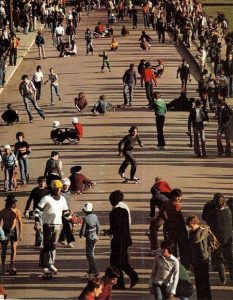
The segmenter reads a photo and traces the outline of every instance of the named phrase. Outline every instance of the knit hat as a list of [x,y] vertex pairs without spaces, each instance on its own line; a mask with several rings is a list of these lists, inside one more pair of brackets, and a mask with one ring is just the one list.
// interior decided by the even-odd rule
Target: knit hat
[[92,203],[88,202],[90,203],[85,203],[83,207],[83,211],[86,212],[92,212],[93,211],[93,207]]
[[58,188],[62,188],[63,186],[62,182],[60,181],[62,180],[53,180],[51,183],[51,188],[53,189]]
[[10,149],[11,151],[11,146],[7,144],[7,145],[4,146],[4,149]]
[[77,123],[79,122],[77,117],[73,117],[72,119],[72,123],[76,124]]

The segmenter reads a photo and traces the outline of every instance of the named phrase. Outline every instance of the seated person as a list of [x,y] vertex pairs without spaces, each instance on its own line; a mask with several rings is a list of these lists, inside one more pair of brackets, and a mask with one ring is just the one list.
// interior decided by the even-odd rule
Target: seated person
[[66,50],[68,49],[70,45],[69,46],[69,42],[62,42],[57,46],[57,50],[60,52],[59,57],[64,57],[65,55]]
[[82,194],[83,192],[84,191],[90,189],[90,187],[94,187],[96,184],[97,183],[87,178],[82,174],[80,172],[82,168],[81,166],[75,166],[71,168],[70,171],[71,174],[69,178],[71,183],[70,190],[78,194]]
[[93,31],[93,36],[96,38],[102,37],[103,36],[104,28],[104,26],[100,23],[102,22],[98,22],[98,24],[95,28],[94,33]]
[[86,99],[85,94],[82,92],[81,91],[78,95],[78,97],[74,98],[74,101],[76,109],[80,112],[83,112],[86,108],[88,104],[87,100]]
[[98,112],[100,115],[104,115],[107,112],[108,108],[112,108],[114,112],[114,106],[107,100],[106,99],[105,95],[101,95],[94,106],[92,110],[91,110],[94,115],[96,115]]
[[164,61],[161,59],[158,60],[158,65],[156,65],[154,69],[154,73],[157,77],[161,77],[164,71],[164,63],[163,65]]
[[144,50],[150,49],[150,44],[152,40],[152,38],[148,35],[147,35],[145,31],[142,31],[141,37],[139,39],[141,48]]
[[181,93],[180,97],[173,100],[171,102],[167,104],[167,108],[168,110],[181,111],[190,111],[192,107],[194,102],[195,102],[195,99],[193,98],[188,99],[185,92],[181,92]]
[[112,38],[112,41],[110,45],[110,51],[116,51],[118,49],[119,45],[118,42],[114,39],[116,38]]
[[5,125],[10,125],[16,123],[20,122],[19,121],[19,116],[16,110],[14,110],[13,111],[12,106],[10,102],[7,106],[7,110],[3,113],[1,117],[2,117],[3,121],[7,124]]
[[129,31],[126,27],[125,24],[122,28],[121,33],[122,37],[123,36],[129,35]]
[[68,48],[65,49],[64,57],[65,56],[72,56],[77,55],[77,47],[75,43],[76,42],[72,40],[71,43]]
[[117,21],[116,17],[113,13],[109,16],[108,21],[110,25],[111,23],[111,25],[116,23]]
[[109,24],[107,24],[105,29],[103,33],[104,38],[105,37],[109,37],[113,35],[113,31],[112,26],[111,28]]
[[142,38],[140,44],[141,49],[144,50],[149,50],[150,49],[150,45],[146,40],[145,38]]

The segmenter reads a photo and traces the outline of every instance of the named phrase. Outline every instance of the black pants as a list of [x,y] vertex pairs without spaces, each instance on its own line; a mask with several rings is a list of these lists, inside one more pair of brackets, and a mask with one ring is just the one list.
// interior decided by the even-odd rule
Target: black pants
[[59,241],[64,241],[66,240],[68,244],[75,241],[74,235],[72,234],[71,225],[70,223],[66,218],[62,217],[62,221],[63,225],[59,239]]
[[123,153],[125,157],[125,159],[122,163],[119,169],[119,173],[125,173],[125,171],[129,164],[131,164],[130,179],[133,179],[135,175],[137,167],[137,163],[134,157],[133,156],[132,151],[127,151]]
[[10,51],[10,65],[16,65],[17,59],[17,48],[11,48]]
[[41,94],[41,81],[37,82],[34,81],[33,83],[34,83],[36,90],[36,100],[40,100]]
[[165,29],[161,29],[163,30],[158,30],[158,34],[159,42],[165,43],[163,42],[165,42]]
[[210,287],[209,276],[209,263],[208,261],[206,262],[197,264],[193,264],[193,268],[195,280],[196,290],[197,296],[197,300],[210,300],[212,299]]
[[165,142],[164,138],[163,129],[165,120],[165,116],[164,115],[162,116],[156,116],[156,117],[155,121],[156,119],[157,135],[158,145],[159,147],[163,147],[165,146]]
[[124,276],[123,272],[124,272],[128,275],[131,280],[132,281],[138,278],[138,274],[137,273],[130,264],[129,261],[129,255],[128,248],[124,249],[119,249],[118,245],[113,245],[114,241],[111,246],[110,263],[111,266],[114,266],[118,268],[120,272],[120,277],[118,278],[117,287],[125,288],[124,280]]

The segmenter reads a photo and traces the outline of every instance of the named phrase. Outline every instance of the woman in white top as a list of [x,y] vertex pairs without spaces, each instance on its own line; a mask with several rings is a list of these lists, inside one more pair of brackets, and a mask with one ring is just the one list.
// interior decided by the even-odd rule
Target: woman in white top
[[43,83],[43,74],[41,70],[41,66],[40,65],[36,67],[36,71],[33,76],[32,80],[35,86],[36,90],[36,100],[39,101],[40,101],[41,93],[41,87]]

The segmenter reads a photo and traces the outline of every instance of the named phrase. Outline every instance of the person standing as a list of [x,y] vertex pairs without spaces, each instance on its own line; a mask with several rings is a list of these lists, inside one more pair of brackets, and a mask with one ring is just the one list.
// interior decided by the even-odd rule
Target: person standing
[[131,106],[132,106],[133,98],[133,88],[136,87],[137,82],[137,78],[136,73],[134,69],[134,64],[130,64],[129,69],[125,71],[124,75],[123,75],[124,93],[124,106],[128,105]]
[[99,54],[99,57],[102,57],[102,61],[101,72],[103,72],[105,67],[105,63],[108,69],[110,73],[111,72],[111,68],[109,62],[109,58],[108,54],[106,50],[103,50],[103,54]]
[[36,67],[36,71],[33,76],[32,80],[36,89],[36,100],[38,101],[42,100],[40,99],[41,97],[41,88],[43,84],[43,74],[41,66],[40,65]]
[[40,30],[39,30],[36,37],[35,42],[38,47],[39,55],[39,59],[42,59],[43,56],[43,59],[46,59],[45,50],[44,48],[45,42],[42,31]]
[[1,169],[3,170],[5,178],[4,179],[4,190],[7,191],[12,190],[13,186],[13,180],[14,172],[16,172],[18,164],[17,158],[16,157],[12,151],[10,145],[5,145],[4,148],[4,152],[1,156]]
[[156,26],[156,30],[158,34],[159,44],[160,42],[165,43],[165,33],[166,25],[166,21],[165,17],[163,13],[161,13],[159,18],[157,20]]
[[232,119],[233,115],[233,113],[230,107],[226,104],[224,98],[223,100],[223,97],[219,99],[217,110],[218,127],[217,132],[217,140],[218,156],[222,156],[224,153],[224,148],[222,144],[222,139],[223,133],[225,136],[226,143],[225,152],[225,156],[230,157],[231,157],[231,130],[230,123]]
[[186,93],[187,89],[187,85],[188,79],[190,82],[190,70],[189,65],[183,57],[181,65],[178,67],[177,72],[177,80],[179,75],[180,76],[181,84],[181,92],[182,92]]
[[86,54],[87,56],[90,51],[93,56],[94,53],[93,46],[93,42],[92,33],[90,29],[88,27],[85,32],[86,48]]
[[3,225],[2,227],[5,234],[6,239],[3,241],[1,241],[2,251],[1,256],[2,270],[2,274],[4,277],[5,273],[5,264],[7,248],[9,241],[11,244],[11,251],[10,264],[8,268],[9,274],[13,274],[17,271],[14,267],[14,264],[16,257],[17,242],[22,240],[22,222],[20,209],[16,208],[16,204],[17,200],[14,195],[10,194],[11,195],[8,195],[6,199],[5,208],[0,211],[0,222],[4,224]]
[[207,242],[209,230],[207,226],[200,225],[199,220],[197,216],[189,216],[186,220],[186,226],[190,229],[189,234],[189,254],[190,262],[193,267],[193,270],[195,279],[197,298],[197,300],[210,300],[212,299],[210,287],[209,276],[209,259],[208,244]]
[[137,163],[134,157],[132,152],[134,147],[137,142],[141,148],[142,146],[143,148],[143,143],[140,138],[138,134],[138,129],[136,126],[132,126],[129,130],[129,134],[124,137],[119,143],[118,145],[119,155],[120,157],[123,153],[124,157],[125,155],[125,159],[122,163],[119,169],[119,175],[123,178],[125,178],[125,171],[129,164],[131,164],[130,179],[133,180],[137,181],[138,180],[135,176],[136,171],[137,167]]
[[133,268],[130,264],[129,259],[129,252],[128,248],[132,245],[132,241],[130,232],[129,221],[129,215],[126,209],[121,207],[117,207],[117,205],[120,201],[119,197],[119,193],[113,192],[109,195],[109,200],[113,208],[109,215],[110,227],[108,233],[112,236],[111,243],[110,265],[119,269],[120,273],[120,276],[117,283],[114,287],[114,289],[125,289],[125,287],[123,271],[129,276],[131,281],[130,286],[131,288],[135,286],[139,281],[137,272]]
[[195,107],[191,109],[188,120],[188,131],[191,136],[191,126],[193,127],[194,139],[194,153],[199,157],[201,157],[201,152],[200,148],[199,139],[200,137],[202,152],[202,157],[206,157],[205,136],[204,125],[204,121],[208,121],[209,120],[207,112],[202,108],[202,104],[200,100],[196,99],[195,103]]
[[165,101],[161,99],[161,97],[160,93],[156,92],[154,94],[154,100],[155,98],[154,105],[155,113],[155,117],[157,132],[157,138],[158,142],[157,146],[159,149],[160,150],[164,150],[165,144],[165,140],[163,130],[164,125],[165,121],[165,116],[167,111],[167,107]]
[[9,63],[12,67],[13,65],[15,66],[17,62],[17,51],[19,46],[19,42],[20,38],[19,40],[14,33],[11,33],[10,36],[10,46],[9,50],[10,58]]
[[19,165],[20,170],[21,180],[22,185],[26,185],[26,183],[29,183],[29,179],[28,160],[28,156],[31,152],[31,148],[28,143],[24,140],[24,133],[22,132],[17,132],[16,137],[16,138],[18,141],[19,142],[15,143],[15,154],[17,158]]
[[59,93],[59,86],[58,79],[58,75],[54,73],[54,69],[52,68],[50,68],[50,74],[48,76],[48,81],[47,79],[44,83],[45,86],[49,80],[50,81],[50,85],[51,101],[51,106],[55,105],[54,98],[56,96],[58,97],[59,101],[61,101],[61,97]]
[[233,54],[231,53],[229,53],[226,60],[223,63],[223,69],[228,80],[228,98],[232,98],[233,96]]
[[[51,153],[51,157],[47,160],[46,165],[44,172],[44,176],[45,178],[49,176],[51,174],[52,170],[56,172],[61,179],[62,177],[62,163],[59,159],[59,152],[55,151],[52,151]],[[46,185],[49,187],[49,184]]]
[[82,227],[81,227],[79,235],[81,239],[84,236],[86,239],[86,256],[89,266],[88,272],[87,273],[88,275],[97,276],[99,275],[99,273],[94,255],[94,251],[96,242],[98,241],[98,237],[100,230],[100,225],[98,219],[98,217],[93,212],[93,207],[92,203],[85,203],[83,207],[83,210],[86,215],[83,219]]
[[59,180],[54,180],[51,184],[51,194],[44,196],[40,201],[35,210],[35,225],[36,227],[40,226],[40,217],[42,214],[43,230],[43,247],[40,253],[40,262],[39,264],[41,268],[42,266],[44,274],[55,273],[55,275],[58,271],[55,265],[56,249],[56,245],[58,241],[62,226],[62,216],[66,217],[69,221],[72,218],[69,211],[65,197],[61,195],[61,190],[63,186],[62,182]]
[[145,86],[146,94],[148,102],[148,105],[150,109],[153,109],[154,105],[153,104],[154,100],[153,93],[153,81],[156,87],[157,85],[156,77],[153,71],[152,69],[151,71],[151,66],[150,62],[146,62],[145,64],[145,68],[142,74],[141,79],[141,85],[143,88],[143,81],[145,82]]
[[40,108],[36,102],[36,89],[32,81],[30,80],[29,79],[27,75],[23,75],[21,79],[22,79],[22,81],[19,86],[19,91],[22,97],[24,102],[25,108],[28,114],[30,123],[34,122],[33,121],[33,116],[30,110],[29,102],[30,103],[34,106],[35,109],[41,117],[41,118],[45,119],[45,115],[44,111]]
[[176,289],[178,284],[179,278],[179,270],[180,264],[178,260],[172,253],[172,248],[170,242],[166,241],[161,241],[161,248],[156,251],[155,257],[152,269],[152,273],[149,280],[149,288],[150,292],[154,295],[154,300],[173,299],[176,293]]

